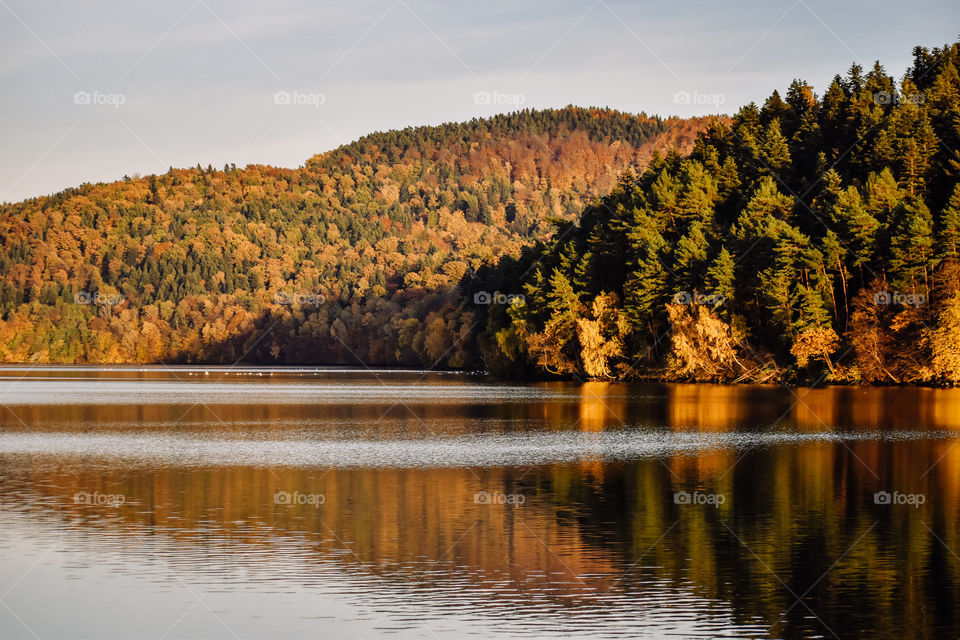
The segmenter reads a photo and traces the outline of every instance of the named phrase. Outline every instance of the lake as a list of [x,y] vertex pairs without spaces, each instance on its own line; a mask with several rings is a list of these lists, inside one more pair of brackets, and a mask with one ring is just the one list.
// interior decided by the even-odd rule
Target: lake
[[468,375],[402,371],[189,367],[7,367],[0,367],[0,628],[2,638],[559,638],[915,638],[960,638],[960,390],[901,388],[795,389],[747,386],[575,383],[512,384]]

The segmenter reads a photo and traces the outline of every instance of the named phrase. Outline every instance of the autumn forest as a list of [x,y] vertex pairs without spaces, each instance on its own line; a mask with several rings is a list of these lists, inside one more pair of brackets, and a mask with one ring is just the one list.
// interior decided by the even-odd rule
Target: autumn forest
[[58,194],[0,205],[0,361],[22,363],[237,363],[420,367],[485,371],[500,376],[863,384],[954,384],[960,377],[960,42],[937,48],[915,48],[911,67],[897,79],[878,63],[868,70],[854,64],[824,88],[796,79],[760,104],[747,104],[734,114],[685,119],[633,115],[599,107],[527,110],[468,122],[376,133],[287,169],[259,165],[192,168],[69,189]]

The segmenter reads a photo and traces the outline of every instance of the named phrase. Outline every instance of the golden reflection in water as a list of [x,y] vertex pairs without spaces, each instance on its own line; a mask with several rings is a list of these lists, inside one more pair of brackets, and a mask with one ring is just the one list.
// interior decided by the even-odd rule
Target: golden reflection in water
[[669,390],[669,426],[676,430],[697,429],[703,431],[725,432],[750,423],[754,411],[749,404],[739,401],[742,397],[744,389],[740,387],[717,385],[670,385]]
[[[144,521],[174,531],[200,524],[212,515],[225,530],[245,521],[323,532],[319,520],[358,545],[354,547],[365,560],[440,552],[443,544],[463,532],[458,528],[480,519],[498,531],[512,531],[518,517],[532,527],[543,527],[535,533],[551,536],[557,510],[584,499],[578,492],[603,485],[605,474],[614,474],[619,482],[634,476],[644,490],[654,489],[654,495],[634,495],[625,515],[647,517],[661,511],[663,500],[677,486],[701,487],[731,492],[728,509],[740,494],[769,498],[779,511],[770,518],[786,531],[795,515],[816,511],[842,520],[840,510],[861,507],[859,493],[887,487],[923,492],[939,500],[938,513],[950,520],[958,514],[960,486],[960,448],[947,441],[921,440],[897,445],[868,441],[845,444],[822,442],[786,445],[738,456],[734,450],[712,451],[703,456],[681,455],[667,457],[669,469],[656,460],[594,468],[591,464],[545,466],[519,471],[507,468],[458,469],[323,469],[242,467],[166,468],[145,471],[85,467],[52,472],[48,464],[39,464],[29,479],[35,489],[58,497],[64,512],[78,518],[91,511],[84,505],[73,505],[72,496],[77,491],[123,492],[129,502],[116,511],[127,522]],[[277,491],[325,494],[327,503],[315,508],[277,505],[272,498]],[[526,494],[526,502],[516,507],[476,504],[474,494],[481,491]],[[734,480],[738,472],[757,479],[750,485],[738,486]],[[481,555],[496,558],[516,551],[496,547]],[[511,535],[487,537],[487,544],[507,544]],[[409,522],[423,523],[415,535],[410,535]],[[570,520],[560,526],[576,528],[577,522]],[[678,513],[682,520],[697,509]]]
[[667,464],[676,477],[686,477],[695,478],[699,481],[704,481],[710,478],[720,476],[733,467],[739,455],[735,450],[715,448],[700,452],[696,455],[680,456],[672,456]]
[[[960,585],[960,564],[941,544],[958,550],[958,480],[960,476],[960,448],[935,439],[906,442],[803,443],[743,452],[721,450],[632,463],[551,465],[532,468],[336,469],[229,467],[135,469],[94,467],[73,460],[54,468],[39,460],[22,483],[46,499],[37,501],[79,527],[106,527],[135,533],[148,528],[186,543],[244,543],[261,546],[270,554],[278,535],[314,541],[318,562],[360,563],[401,579],[427,558],[437,559],[441,573],[456,565],[510,582],[517,591],[541,587],[585,601],[612,588],[645,590],[644,576],[692,584],[705,597],[730,599],[737,583],[737,605],[772,622],[793,603],[780,584],[810,584],[836,562],[821,589],[843,589],[844,579],[860,585],[874,620],[891,628],[930,625],[928,586],[920,578],[936,568],[945,584]],[[920,507],[878,507],[871,498],[879,490],[923,493],[929,501]],[[119,507],[93,507],[72,502],[77,491],[124,494],[127,502]],[[673,492],[681,490],[722,494],[726,499],[719,505],[676,505]],[[277,491],[324,495],[320,506],[276,504]],[[520,505],[478,503],[477,492],[525,496]],[[21,474],[6,473],[0,488],[7,491]],[[622,581],[625,570],[640,559],[642,568]]]
[[[532,420],[558,430],[596,431],[629,427],[667,427],[675,431],[692,430],[722,433],[745,428],[813,431],[903,429],[960,430],[960,389],[847,388],[795,389],[738,385],[658,385],[642,386],[603,382],[590,382],[573,387],[566,383],[544,383],[534,388],[563,395],[558,401],[492,402],[474,405],[476,416],[512,422],[519,429]],[[471,425],[463,419],[464,405],[452,402],[440,403],[413,399],[378,403],[332,404],[243,404],[97,405],[16,405],[15,412],[0,412],[0,429],[73,430],[123,430],[130,424],[168,428],[172,413],[177,413],[177,430],[215,430],[244,434],[254,424],[258,430],[281,432],[307,421],[315,431],[339,435],[346,428],[382,427],[386,420],[395,431],[441,435],[468,434]]]
[[585,383],[580,387],[579,408],[579,419],[578,426],[581,431],[600,431],[612,425],[621,425],[625,422],[624,413],[625,405],[621,396],[612,392],[613,385],[609,382],[591,381]]
[[802,388],[795,389],[793,398],[794,405],[789,416],[798,429],[807,431],[832,430],[837,421],[836,412],[838,408],[837,397],[832,393],[826,394],[817,389]]
[[[315,561],[368,566],[401,579],[422,580],[425,562],[441,573],[470,569],[510,582],[516,592],[547,587],[558,598],[572,595],[585,600],[612,589],[641,594],[656,581],[690,585],[702,596],[726,600],[745,616],[759,616],[771,624],[794,625],[792,636],[822,631],[799,606],[781,623],[778,617],[795,603],[784,583],[801,592],[812,585],[811,600],[839,631],[845,623],[889,637],[912,634],[934,638],[944,617],[954,638],[960,627],[945,611],[960,609],[960,446],[954,440],[924,439],[895,441],[866,440],[787,443],[747,450],[723,448],[620,463],[584,458],[576,463],[513,468],[353,469],[216,466],[207,467],[96,465],[82,459],[3,461],[0,490],[4,503],[52,514],[75,527],[158,533],[188,544],[258,544],[266,554],[283,552],[277,537],[293,537],[316,545]],[[562,401],[471,406],[416,403],[388,415],[390,431],[465,434],[478,414],[487,420],[491,432],[513,428],[511,421],[539,421],[548,428],[598,431],[630,425],[727,434],[747,427],[831,431],[897,428],[952,429],[960,427],[960,392],[940,390],[828,388],[796,391],[800,398],[772,388],[676,385],[642,387],[593,382]],[[212,429],[225,439],[247,433],[251,424],[278,437],[309,418],[311,435],[339,434],[346,425],[378,421],[385,408],[360,404],[348,406],[215,405],[216,422],[201,413],[172,429]],[[16,411],[31,429],[68,431],[145,429],[174,422],[185,406],[24,406]],[[79,491],[124,494],[126,503],[116,508],[74,504],[73,495]],[[923,494],[926,501],[919,508],[874,504],[877,491]],[[718,506],[677,504],[674,497],[681,489],[725,496]],[[277,491],[324,495],[320,506],[276,504]],[[520,506],[477,502],[478,493],[524,496]],[[23,426],[4,415],[2,428],[23,430]],[[570,389],[557,383],[545,389]]]
[[931,397],[927,404],[931,407],[932,421],[938,428],[956,430],[960,430],[960,394],[957,393],[958,389],[934,389],[936,390],[925,390]]

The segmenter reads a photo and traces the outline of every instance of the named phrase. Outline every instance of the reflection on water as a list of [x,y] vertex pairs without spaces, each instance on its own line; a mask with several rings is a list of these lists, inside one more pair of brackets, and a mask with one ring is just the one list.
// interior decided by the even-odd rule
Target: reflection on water
[[0,378],[0,512],[0,637],[518,637],[959,637],[960,633],[960,446],[960,394],[949,390],[885,389],[784,390],[775,388],[591,383],[510,386],[462,376],[385,373],[198,369],[30,370],[7,368]]

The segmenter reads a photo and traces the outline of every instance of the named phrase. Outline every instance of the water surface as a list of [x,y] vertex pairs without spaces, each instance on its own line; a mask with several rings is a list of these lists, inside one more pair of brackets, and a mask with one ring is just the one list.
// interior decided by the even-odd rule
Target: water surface
[[0,638],[205,638],[322,637],[343,638],[580,637],[907,638],[960,637],[960,446],[960,392],[951,390],[834,388],[817,390],[699,385],[508,384],[474,376],[414,372],[298,369],[1,367],[0,380]]

